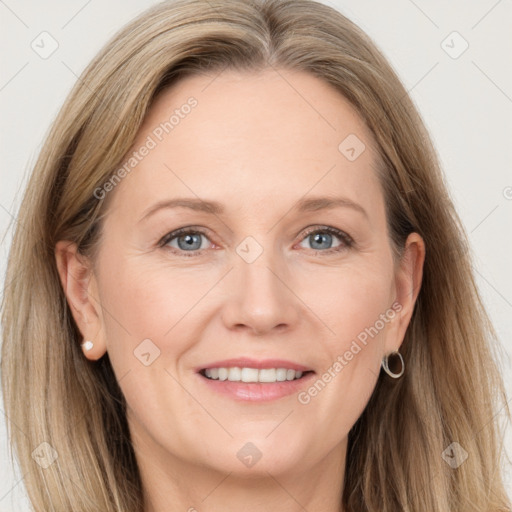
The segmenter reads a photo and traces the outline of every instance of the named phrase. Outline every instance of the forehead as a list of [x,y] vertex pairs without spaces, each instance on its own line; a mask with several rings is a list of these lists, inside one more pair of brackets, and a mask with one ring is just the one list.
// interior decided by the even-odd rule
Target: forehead
[[271,69],[257,72],[227,70],[219,74],[188,76],[161,93],[151,107],[126,161],[134,151],[145,154],[134,165],[128,177],[118,185],[117,195],[140,207],[163,198],[184,195],[217,199],[238,209],[246,207],[266,209],[280,206],[282,201],[297,200],[309,193],[316,195],[338,191],[370,205],[380,193],[374,169],[376,162],[373,139],[370,132],[351,104],[332,86],[306,72]]

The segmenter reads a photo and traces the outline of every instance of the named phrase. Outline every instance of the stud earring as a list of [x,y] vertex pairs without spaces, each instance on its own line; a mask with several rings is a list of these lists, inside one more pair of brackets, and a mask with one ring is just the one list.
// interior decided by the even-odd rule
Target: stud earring
[[93,342],[91,341],[84,341],[81,345],[83,349],[87,352],[91,350],[93,347]]

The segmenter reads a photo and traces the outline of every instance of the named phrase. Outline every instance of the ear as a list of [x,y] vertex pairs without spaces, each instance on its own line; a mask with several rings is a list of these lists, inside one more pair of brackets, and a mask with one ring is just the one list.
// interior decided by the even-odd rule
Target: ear
[[393,323],[392,335],[387,338],[386,343],[386,353],[399,350],[405,336],[421,286],[423,274],[423,266],[425,258],[425,245],[422,237],[417,233],[411,233],[406,240],[404,250],[395,270],[396,310],[400,312]]
[[55,253],[57,268],[62,286],[75,321],[84,339],[93,343],[92,349],[88,350],[83,349],[85,356],[91,360],[97,360],[106,353],[106,341],[103,324],[102,311],[97,291],[97,283],[90,264],[86,257],[80,254],[75,243],[64,240],[56,243]]

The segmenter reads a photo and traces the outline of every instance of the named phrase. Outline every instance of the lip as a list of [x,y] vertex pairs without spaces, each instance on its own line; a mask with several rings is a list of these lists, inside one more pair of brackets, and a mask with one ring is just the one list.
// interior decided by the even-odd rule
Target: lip
[[280,359],[271,359],[257,360],[245,357],[229,359],[209,363],[204,366],[198,367],[194,370],[198,373],[202,370],[207,369],[225,367],[253,368],[258,369],[281,368],[292,369],[298,371],[314,371],[310,368],[305,366],[288,360]]
[[[249,383],[225,380],[224,381],[209,379],[198,372],[198,376],[210,390],[238,401],[247,402],[266,402],[283,398],[290,395],[298,393],[301,389],[307,387],[315,374],[312,370],[308,372],[299,379],[272,383]],[[260,364],[267,364],[266,360]]]

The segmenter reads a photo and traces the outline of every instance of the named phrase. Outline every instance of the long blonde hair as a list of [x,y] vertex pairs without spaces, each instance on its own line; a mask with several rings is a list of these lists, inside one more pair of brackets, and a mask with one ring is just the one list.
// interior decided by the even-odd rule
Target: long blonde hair
[[[380,156],[380,178],[385,196],[392,245],[398,254],[409,232],[417,231],[427,244],[423,283],[401,350],[408,371],[396,382],[381,374],[367,407],[350,432],[342,501],[346,512],[472,512],[511,510],[501,477],[502,435],[494,417],[501,400],[507,402],[495,355],[496,336],[476,289],[464,228],[453,207],[431,142],[417,111],[395,73],[367,35],[336,10],[310,0],[182,0],[155,5],[121,30],[97,55],[78,80],[55,121],[33,170],[19,213],[9,258],[2,307],[2,384],[11,442],[24,475],[29,498],[37,512],[63,511],[142,512],[143,490],[125,416],[125,403],[107,355],[97,362],[87,361],[80,348],[81,335],[74,322],[57,273],[54,251],[57,240],[74,240],[82,253],[95,256],[101,237],[101,222],[108,204],[93,193],[104,184],[123,161],[156,94],[186,75],[225,69],[260,70],[270,67],[305,71],[332,85],[352,103],[373,133]],[[44,441],[56,450],[57,460],[45,469],[36,464],[31,453]],[[443,460],[443,451],[455,441],[470,455],[457,469]]]

